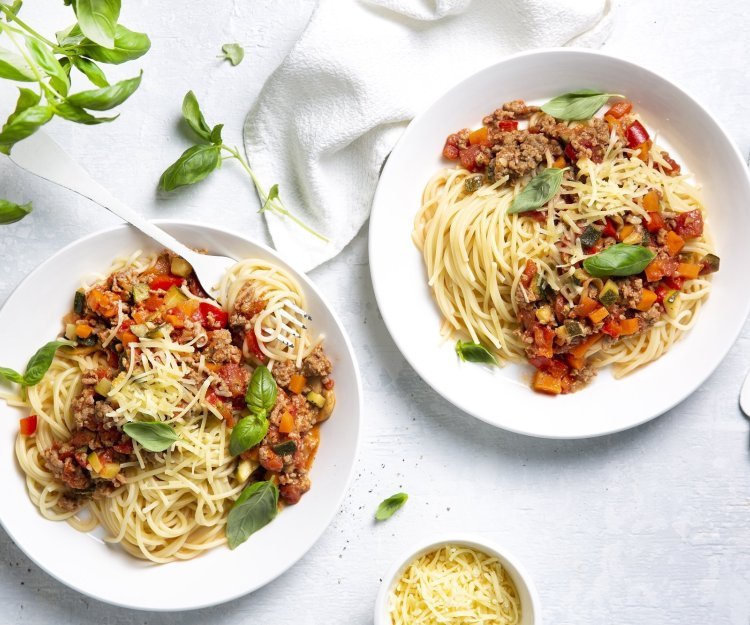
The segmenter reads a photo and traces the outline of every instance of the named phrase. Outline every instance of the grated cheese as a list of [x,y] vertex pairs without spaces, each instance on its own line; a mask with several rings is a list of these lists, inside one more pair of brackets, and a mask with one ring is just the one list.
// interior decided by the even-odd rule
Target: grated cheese
[[519,625],[521,616],[521,605],[513,582],[496,558],[462,545],[447,545],[422,556],[409,565],[391,591],[389,599],[389,609],[393,625]]

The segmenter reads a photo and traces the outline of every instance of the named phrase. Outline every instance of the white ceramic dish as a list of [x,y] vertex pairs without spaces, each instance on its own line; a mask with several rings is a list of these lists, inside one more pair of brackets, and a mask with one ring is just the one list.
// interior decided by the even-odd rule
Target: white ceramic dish
[[[738,286],[737,279],[750,265],[750,177],[739,151],[713,117],[679,87],[648,70],[627,61],[596,52],[571,49],[552,49],[519,54],[485,69],[459,83],[413,120],[386,162],[374,200],[369,237],[371,271],[375,294],[385,323],[404,356],[427,383],[457,407],[490,424],[524,434],[554,438],[581,438],[607,434],[634,427],[667,411],[688,396],[710,375],[736,340],[750,309],[750,290]],[[504,102],[517,98],[542,102],[562,93],[586,87],[627,95],[653,131],[703,187],[709,230],[722,263],[713,280],[713,291],[694,328],[661,359],[618,381],[604,370],[589,387],[575,394],[553,397],[536,394],[529,389],[531,367],[516,365],[494,370],[457,361],[452,341],[443,342],[439,335],[440,317],[427,286],[423,259],[411,240],[412,225],[426,181],[446,163],[440,156],[446,135],[461,128],[478,126],[483,116]]]
[[[17,545],[36,563],[61,582],[95,599],[130,608],[169,611],[201,608],[234,599],[271,582],[303,556],[325,530],[340,505],[351,476],[359,440],[361,405],[361,384],[352,347],[341,324],[311,282],[283,262],[271,249],[217,228],[182,222],[162,222],[161,226],[185,244],[240,258],[252,256],[271,259],[290,270],[303,285],[316,330],[326,334],[326,350],[333,362],[338,401],[333,417],[323,427],[320,447],[311,474],[313,487],[297,505],[284,509],[273,522],[234,551],[221,546],[190,561],[154,565],[139,560],[102,541],[100,533],[82,534],[64,523],[43,519],[27,497],[25,482],[13,452],[20,413],[0,401],[0,472],[1,523]],[[3,365],[22,369],[29,356],[42,344],[58,335],[62,315],[69,310],[74,292],[85,275],[106,269],[114,257],[138,250],[159,250],[151,241],[132,228],[122,226],[93,234],[68,246],[43,263],[20,284],[0,311],[0,340]]]
[[496,557],[512,579],[517,590],[521,606],[521,625],[541,625],[542,621],[539,597],[529,575],[516,559],[500,546],[481,537],[469,534],[462,534],[455,536],[442,536],[421,542],[401,555],[384,577],[376,600],[374,616],[374,625],[393,625],[389,613],[389,599],[390,591],[408,566],[416,559],[429,552],[446,545],[463,545]]

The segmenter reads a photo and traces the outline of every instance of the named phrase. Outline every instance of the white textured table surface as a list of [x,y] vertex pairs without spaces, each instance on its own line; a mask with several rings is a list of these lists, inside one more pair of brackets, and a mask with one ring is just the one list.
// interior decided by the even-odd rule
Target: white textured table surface
[[[633,431],[594,440],[559,442],[531,439],[495,430],[458,412],[424,385],[399,354],[380,320],[369,278],[365,231],[341,255],[311,274],[344,320],[359,356],[365,391],[364,437],[356,475],[342,509],[321,539],[298,565],[266,589],[220,607],[187,614],[147,614],[109,607],[67,589],[37,568],[0,531],[0,623],[162,624],[247,623],[290,625],[369,623],[380,578],[397,553],[428,532],[467,530],[483,533],[509,546],[528,567],[540,591],[546,623],[748,624],[750,620],[750,486],[748,424],[737,408],[738,389],[750,359],[750,326],[706,385],[671,412]],[[115,124],[89,128],[55,122],[50,131],[112,191],[149,216],[212,220],[247,234],[265,237],[253,191],[235,168],[229,167],[195,188],[164,198],[154,190],[161,170],[187,145],[176,126],[181,98],[188,89],[196,90],[210,122],[226,122],[225,137],[239,143],[243,116],[264,81],[292,44],[312,7],[311,2],[262,0],[177,4],[130,0],[124,8],[122,22],[153,37],[153,49],[143,60],[144,82]],[[614,32],[604,49],[638,60],[683,85],[720,118],[745,155],[750,149],[749,17],[744,1],[631,0],[617,6]],[[0,197],[36,202],[32,217],[0,231],[0,302],[39,261],[87,232],[117,222],[103,210],[19,171],[0,159]],[[40,0],[23,8],[29,22],[63,26],[67,12],[57,0]],[[378,502],[399,489],[412,497],[406,507],[389,522],[375,527],[371,519]],[[214,59],[222,43],[239,40],[247,47],[247,59],[235,69]],[[9,90],[0,90],[3,111],[8,108]],[[738,288],[745,288],[746,279],[738,276]]]

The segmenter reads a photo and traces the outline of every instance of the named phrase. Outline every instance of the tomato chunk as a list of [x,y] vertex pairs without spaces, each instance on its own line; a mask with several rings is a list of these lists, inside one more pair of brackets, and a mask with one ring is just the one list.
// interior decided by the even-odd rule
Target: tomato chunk
[[173,286],[180,286],[185,282],[185,278],[180,277],[167,274],[158,274],[150,281],[150,289],[155,290],[168,290]]
[[481,152],[481,148],[476,145],[470,145],[467,149],[460,150],[459,157],[462,166],[469,171],[474,172],[478,170],[478,166],[476,162],[476,158]]
[[29,436],[33,435],[36,431],[37,427],[37,415],[30,415],[26,417],[19,420],[19,427],[21,435],[25,436]]
[[698,209],[679,214],[676,219],[675,232],[684,239],[696,238],[702,235],[704,226],[702,212]]
[[518,121],[514,120],[502,120],[498,122],[498,126],[499,130],[507,132],[517,130],[518,126]]
[[201,302],[199,306],[199,312],[202,318],[204,326],[210,329],[217,329],[226,328],[228,321],[228,313],[225,311],[213,305],[206,302]]

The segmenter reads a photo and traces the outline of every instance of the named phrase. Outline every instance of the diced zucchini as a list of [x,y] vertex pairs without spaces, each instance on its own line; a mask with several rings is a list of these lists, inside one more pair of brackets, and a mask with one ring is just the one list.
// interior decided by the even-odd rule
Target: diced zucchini
[[96,334],[92,333],[91,335],[85,338],[78,338],[78,345],[88,347],[96,345],[98,341],[98,338]]
[[606,307],[608,308],[618,301],[620,295],[618,286],[610,278],[604,285],[601,290],[598,297],[599,301]]
[[241,460],[237,467],[236,473],[236,477],[237,481],[243,483],[247,481],[252,473],[256,467],[254,465],[252,461],[248,460]]
[[563,341],[567,342],[570,337],[566,327],[563,325],[556,327],[555,332],[556,336]]
[[324,390],[323,394],[325,398],[325,403],[317,416],[316,422],[319,423],[324,421],[328,419],[331,415],[335,406],[336,401],[335,392],[332,388],[329,390]]
[[679,312],[681,301],[681,295],[679,291],[675,290],[668,291],[663,300],[665,310],[671,318],[675,318]]
[[702,267],[699,275],[707,275],[719,271],[720,265],[720,259],[716,254],[709,253],[704,256],[701,261]]
[[297,447],[295,441],[291,440],[287,440],[272,447],[273,451],[280,456],[292,454],[296,451]]
[[171,286],[167,292],[164,301],[166,308],[172,308],[177,306],[188,299],[180,289],[175,286]]
[[68,323],[70,324],[66,324],[65,331],[65,336],[68,340],[75,341],[77,340],[76,325],[72,323]]
[[531,283],[529,289],[533,297],[532,301],[536,301],[542,298],[544,290],[546,286],[546,281],[543,277],[541,273],[537,273]]
[[149,296],[150,290],[148,285],[144,283],[137,283],[133,286],[132,293],[132,297],[135,304],[139,303],[146,300]]
[[325,398],[320,394],[312,391],[307,394],[306,399],[311,403],[315,405],[319,408],[322,408],[325,404]]
[[145,337],[150,331],[150,329],[147,324],[138,324],[130,326],[129,330],[138,337],[141,338]]
[[548,324],[552,321],[553,317],[553,312],[551,306],[545,305],[536,309],[535,313],[537,318],[540,323],[544,324]]
[[585,270],[581,268],[577,268],[574,272],[572,277],[574,282],[579,286],[583,284],[586,280],[590,278],[589,274]]
[[76,314],[81,315],[83,314],[85,305],[85,293],[81,290],[76,290],[74,297],[74,302],[73,309]]
[[484,179],[482,175],[477,175],[466,178],[464,181],[464,191],[469,194],[476,192],[482,185]]
[[106,378],[101,378],[97,383],[94,388],[95,392],[101,396],[106,397],[112,389],[112,382]]
[[569,337],[573,338],[584,335],[584,331],[583,328],[579,322],[574,320],[566,320],[564,323],[564,327]]
[[601,231],[593,226],[589,224],[584,230],[580,236],[581,245],[585,248],[589,248],[593,246],[598,242],[601,237]]
[[174,275],[181,277],[186,278],[192,273],[192,268],[190,264],[185,260],[180,257],[176,256],[171,259],[170,268],[170,272]]

